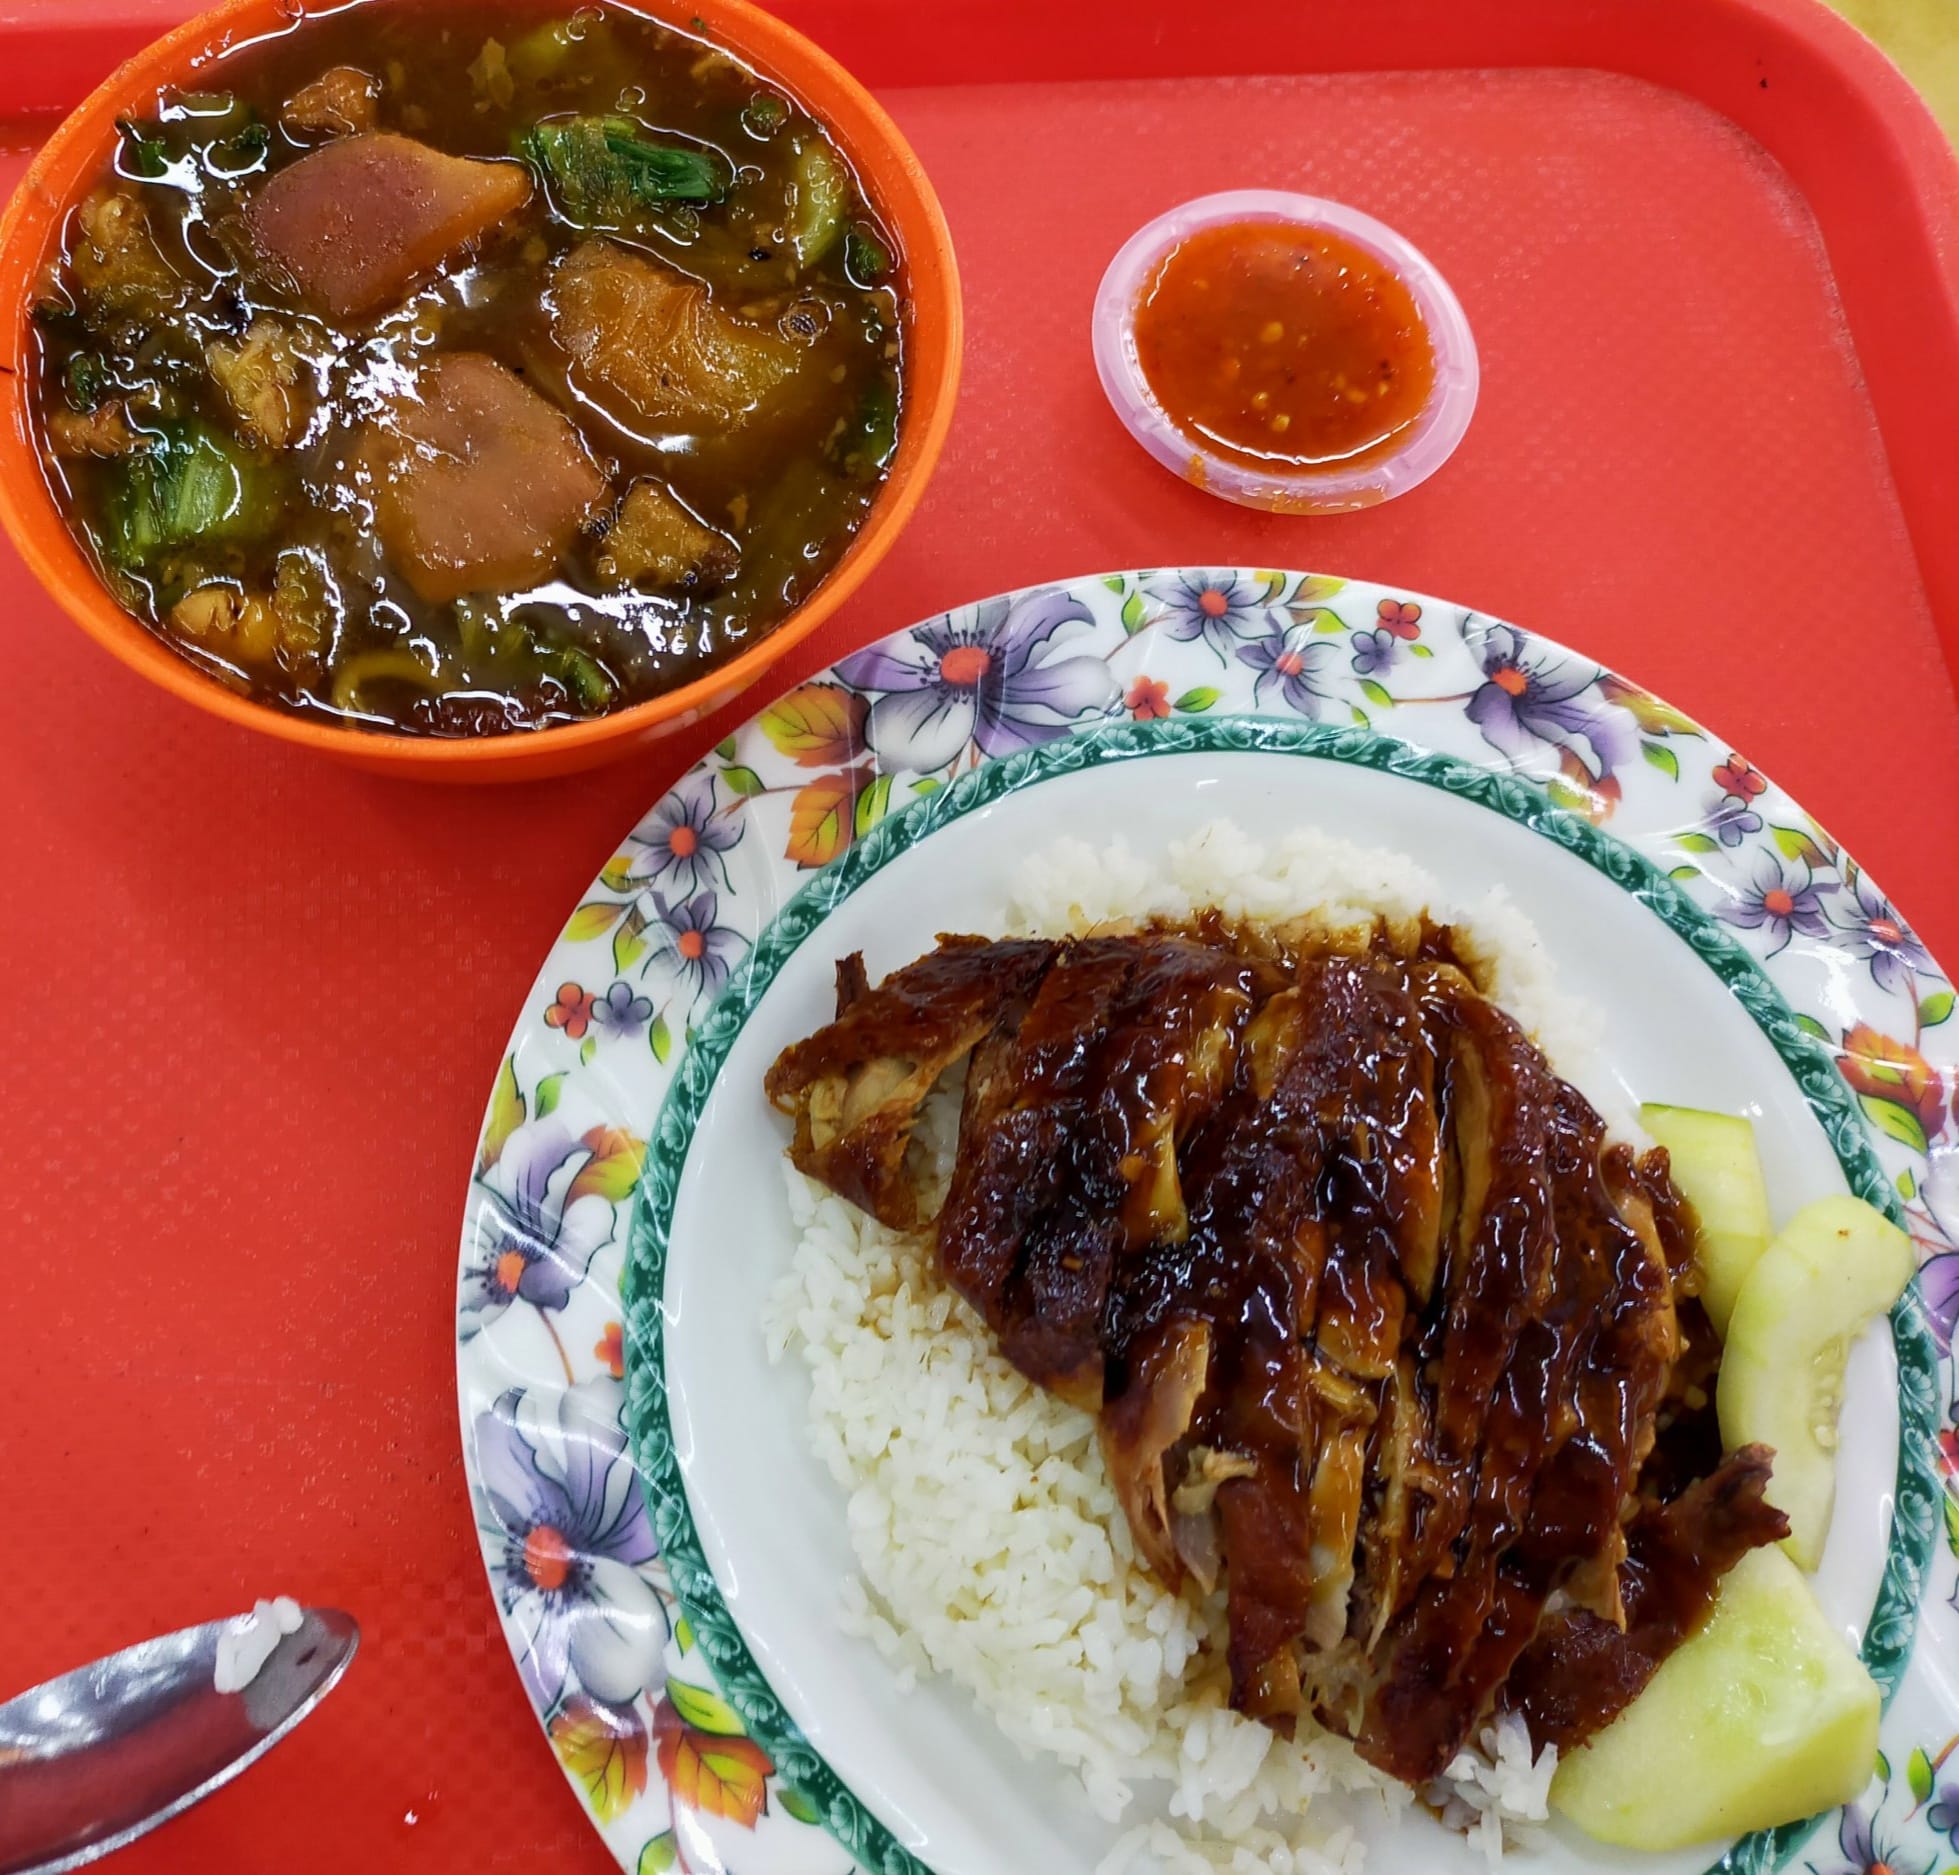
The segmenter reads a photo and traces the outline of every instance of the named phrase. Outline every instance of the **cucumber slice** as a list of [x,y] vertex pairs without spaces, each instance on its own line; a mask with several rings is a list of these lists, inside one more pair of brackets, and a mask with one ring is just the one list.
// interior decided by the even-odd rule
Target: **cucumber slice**
[[1612,1724],[1560,1760],[1549,1792],[1552,1807],[1602,1842],[1645,1851],[1671,1850],[1800,1819],[1854,1798],[1871,1779],[1878,1745],[1880,1691],[1814,1600],[1803,1577],[1779,1548],[1747,1554],[1730,1572],[1704,1625],[1664,1661],[1644,1691]]
[[1848,1346],[1866,1326],[1895,1303],[1914,1271],[1910,1239],[1869,1205],[1846,1195],[1809,1204],[1783,1227],[1742,1285],[1731,1315],[1717,1387],[1717,1412],[1724,1445],[1731,1450],[1748,1443],[1766,1444],[1775,1452],[1768,1500],[1787,1514],[1792,1528],[1784,1546],[1802,1569],[1813,1570],[1821,1560],[1834,1501],[1837,1425]]
[[1741,1116],[1650,1103],[1640,1108],[1640,1125],[1668,1152],[1675,1185],[1692,1205],[1700,1226],[1702,1283],[1701,1300],[1717,1333],[1724,1337],[1740,1285],[1769,1243],[1771,1226],[1767,1192],[1751,1123]]

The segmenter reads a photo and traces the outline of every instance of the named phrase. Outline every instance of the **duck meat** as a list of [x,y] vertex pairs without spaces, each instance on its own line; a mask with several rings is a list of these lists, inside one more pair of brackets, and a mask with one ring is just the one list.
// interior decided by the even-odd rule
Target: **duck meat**
[[[1717,1350],[1697,1300],[1696,1231],[1659,1151],[1635,1156],[1494,1001],[1445,927],[1342,932],[1234,927],[1212,913],[1192,922],[1062,940],[953,938],[872,988],[859,958],[840,965],[837,1019],[778,1058],[766,1092],[794,1120],[793,1163],[899,1229],[933,1228],[940,1267],[1022,1373],[1098,1417],[1102,1458],[1143,1560],[1166,1584],[1225,1588],[1232,1705],[1285,1731],[1305,1714],[1346,1733],[1375,1766],[1420,1787],[1440,1775],[1491,1712],[1520,1711],[1537,1743],[1573,1744],[1610,1719],[1703,1617],[1727,1568],[1782,1527],[1762,1499],[1766,1454],[1719,1455],[1706,1408]],[[959,1065],[967,1071],[950,1183],[936,1216],[926,1216],[907,1154],[925,1098]]]

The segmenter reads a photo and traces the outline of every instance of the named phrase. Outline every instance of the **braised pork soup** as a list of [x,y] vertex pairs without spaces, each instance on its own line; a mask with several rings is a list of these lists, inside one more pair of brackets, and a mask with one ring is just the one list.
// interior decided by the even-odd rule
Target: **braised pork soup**
[[439,6],[378,0],[325,15],[208,65],[123,130],[111,166],[73,213],[36,305],[39,438],[57,501],[117,598],[193,664],[233,688],[294,711],[449,737],[542,727],[613,711],[691,680],[781,620],[814,590],[866,516],[894,454],[902,407],[901,262],[841,154],[797,104],[722,51],[616,7]]

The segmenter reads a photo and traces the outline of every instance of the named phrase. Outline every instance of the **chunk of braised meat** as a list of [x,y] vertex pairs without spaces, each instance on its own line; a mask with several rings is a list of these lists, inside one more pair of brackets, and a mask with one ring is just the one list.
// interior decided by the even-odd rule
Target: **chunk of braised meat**
[[378,122],[380,85],[372,75],[354,66],[334,66],[294,93],[280,111],[281,127],[298,136],[350,136],[373,130]]
[[206,367],[230,410],[240,434],[248,441],[279,450],[295,443],[306,428],[312,408],[308,366],[289,330],[280,322],[266,315],[254,319],[238,341],[214,340],[205,345]]
[[112,397],[86,412],[62,409],[50,412],[47,422],[48,439],[55,455],[66,458],[92,457],[111,460],[155,446],[156,434],[138,429],[130,421],[128,400]]
[[185,639],[243,673],[275,667],[289,672],[318,667],[332,623],[309,562],[299,553],[281,557],[271,590],[261,594],[224,581],[208,582],[192,589],[174,604],[169,617]]
[[1764,1501],[1773,1455],[1763,1446],[1744,1446],[1721,1461],[1713,1472],[1692,1482],[1671,1502],[1642,1509],[1627,1531],[1627,1556],[1617,1572],[1621,1623],[1588,1609],[1571,1607],[1547,1619],[1510,1672],[1503,1693],[1504,1706],[1523,1715],[1535,1745],[1570,1749],[1607,1724],[1637,1696],[1670,1653],[1698,1627],[1712,1608],[1722,1576],[1745,1554],[1787,1536],[1787,1517]]
[[607,485],[573,425],[552,403],[503,366],[478,353],[436,355],[420,368],[413,384],[363,429],[357,449],[372,491],[376,530],[389,555],[423,601],[442,604],[468,593],[505,593],[532,585],[556,568],[607,498]]
[[88,310],[108,320],[151,325],[178,309],[188,289],[158,248],[145,205],[127,189],[107,185],[91,192],[76,209],[67,269]]
[[515,161],[457,157],[391,132],[373,131],[328,142],[275,173],[254,195],[244,214],[255,250],[282,266],[308,300],[336,320],[371,314],[399,301],[414,283],[476,243],[525,206],[533,190],[527,169]]
[[738,427],[766,404],[799,366],[803,353],[774,329],[739,319],[714,303],[706,286],[644,254],[596,239],[578,246],[557,265],[548,294],[552,336],[569,361],[569,374],[575,387],[628,430],[644,435],[663,433],[718,434]]
[[937,950],[871,988],[855,955],[838,965],[838,1019],[783,1053],[768,1071],[764,1089],[773,1104],[796,1119],[791,1158],[798,1167],[894,1228],[911,1229],[920,1221],[917,1188],[904,1163],[921,1106],[941,1077],[966,1059],[1007,1008],[1035,984],[1058,948],[1049,941],[945,937]]
[[630,485],[606,534],[596,566],[607,583],[674,587],[728,578],[735,570],[740,554],[735,542],[696,517],[662,482],[642,478]]

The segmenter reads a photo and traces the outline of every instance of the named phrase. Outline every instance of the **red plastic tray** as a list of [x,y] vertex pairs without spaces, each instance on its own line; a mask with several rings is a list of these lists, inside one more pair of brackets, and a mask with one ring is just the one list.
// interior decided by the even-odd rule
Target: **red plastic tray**
[[[1362,574],[1451,597],[1571,642],[1689,710],[1789,786],[1866,864],[1950,966],[1959,945],[1959,170],[1925,110],[1883,58],[1810,0],[1375,0],[1364,6],[1105,0],[811,0],[784,9],[879,88],[941,188],[965,269],[971,339],[963,400],[945,461],[913,529],[787,680],[942,605],[1038,579],[1124,565],[1242,561]],[[0,638],[0,1137],[8,1142],[0,1297],[1,1688],[12,1690],[124,1642],[284,1590],[356,1610],[367,1641],[347,1684],[261,1767],[124,1858],[131,1871],[606,1870],[610,1865],[537,1733],[493,1619],[458,1461],[451,1332],[456,1221],[481,1105],[521,996],[554,932],[628,824],[726,722],[602,774],[515,790],[433,792],[336,769],[206,720],[144,687],[61,620],[4,554]],[[1402,228],[1445,269],[1483,351],[1483,403],[1460,454],[1415,495],[1358,516],[1287,521],[1229,509],[1180,485],[1130,444],[1103,403],[1088,357],[1087,307],[1107,255],[1143,219],[1185,195],[1246,184],[1292,185],[1353,202]],[[21,153],[122,54],[188,10],[181,0],[16,0],[0,14],[0,120]]]

